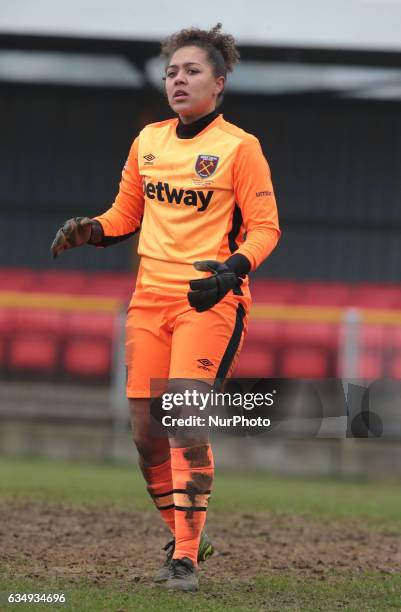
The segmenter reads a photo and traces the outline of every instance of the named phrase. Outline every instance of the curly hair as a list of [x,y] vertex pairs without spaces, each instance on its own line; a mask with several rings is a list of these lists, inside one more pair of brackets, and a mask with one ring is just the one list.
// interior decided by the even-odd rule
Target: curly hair
[[[240,55],[236,47],[235,39],[231,34],[221,34],[222,23],[218,23],[208,31],[193,27],[181,30],[171,35],[164,40],[161,45],[161,56],[168,59],[180,48],[187,46],[196,46],[205,50],[209,62],[213,69],[214,77],[224,76],[225,78],[228,72],[232,72],[234,66],[239,60]],[[222,97],[222,92],[219,97]]]

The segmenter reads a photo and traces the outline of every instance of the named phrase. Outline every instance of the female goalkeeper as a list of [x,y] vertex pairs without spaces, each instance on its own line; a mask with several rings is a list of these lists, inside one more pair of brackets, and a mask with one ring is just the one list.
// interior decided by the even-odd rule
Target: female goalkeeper
[[[165,379],[170,399],[187,390],[205,390],[228,376],[239,353],[246,330],[251,299],[248,287],[248,275],[274,250],[280,235],[276,205],[268,165],[257,138],[225,120],[216,110],[222,99],[227,75],[239,58],[233,36],[221,33],[221,23],[208,31],[192,28],[179,31],[162,42],[162,55],[166,58],[165,89],[169,105],[178,117],[147,125],[134,140],[123,170],[118,194],[112,207],[95,218],[80,217],[68,220],[58,232],[50,250],[54,258],[64,250],[88,243],[100,247],[111,245],[141,231],[138,252],[141,257],[135,290],[128,309],[126,342],[127,388],[134,439],[139,455],[139,462],[150,493],[162,518],[172,532],[173,540],[167,547],[167,560],[155,579],[165,583],[169,589],[198,590],[198,562],[212,553],[213,547],[203,531],[214,472],[213,456],[205,427],[176,428],[168,431],[155,426],[154,409],[150,400],[161,389],[151,381]],[[185,406],[179,406],[181,415],[199,415],[199,406],[191,405],[189,392]]]

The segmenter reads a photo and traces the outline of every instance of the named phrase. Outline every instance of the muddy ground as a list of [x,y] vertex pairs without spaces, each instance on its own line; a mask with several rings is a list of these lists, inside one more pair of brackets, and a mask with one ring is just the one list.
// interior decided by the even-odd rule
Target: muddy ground
[[[31,578],[44,585],[50,580],[65,582],[85,581],[92,584],[109,585],[115,588],[132,588],[133,583],[151,584],[153,572],[160,566],[164,558],[161,548],[169,538],[156,513],[138,513],[107,508],[80,507],[56,503],[12,501],[0,501],[0,565],[6,576]],[[366,570],[377,570],[384,573],[401,573],[401,536],[387,529],[375,534],[358,522],[317,521],[293,515],[281,516],[269,514],[234,513],[230,515],[209,512],[207,531],[216,546],[216,555],[202,566],[202,582],[247,582],[257,575],[270,575],[285,572],[297,573],[300,578],[315,577],[325,581],[335,574],[357,575]]]

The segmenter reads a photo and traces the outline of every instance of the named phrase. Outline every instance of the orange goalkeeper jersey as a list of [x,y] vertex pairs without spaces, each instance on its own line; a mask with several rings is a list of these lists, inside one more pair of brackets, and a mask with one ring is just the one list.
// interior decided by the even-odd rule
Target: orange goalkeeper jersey
[[94,218],[102,224],[105,237],[117,237],[126,235],[141,228],[138,252],[141,257],[137,286],[147,290],[162,290],[174,294],[188,291],[188,280],[208,275],[194,269],[193,262],[210,259],[223,262],[234,253],[242,254],[248,259],[252,271],[269,255],[276,245],[280,235],[276,203],[268,165],[257,138],[225,120],[222,115],[218,115],[207,127],[191,138],[179,138],[176,133],[178,118],[147,125],[134,141],[123,171],[118,195],[111,209]]

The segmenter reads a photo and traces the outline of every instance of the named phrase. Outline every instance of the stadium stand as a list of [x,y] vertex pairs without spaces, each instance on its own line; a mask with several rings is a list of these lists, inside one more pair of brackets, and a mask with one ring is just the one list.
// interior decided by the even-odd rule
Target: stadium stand
[[99,380],[106,380],[109,376],[111,364],[111,349],[109,339],[95,338],[90,339],[73,339],[67,340],[63,356],[63,363],[65,374],[80,379],[85,379],[89,378]]
[[74,336],[79,337],[100,337],[105,338],[111,341],[114,333],[114,313],[92,312],[85,312],[75,311],[66,313],[65,330],[65,335],[68,337]]
[[321,378],[333,375],[329,367],[329,356],[327,350],[324,348],[308,346],[291,346],[284,349],[279,371],[280,376],[284,378]]
[[257,342],[251,342],[245,345],[244,352],[240,355],[238,364],[235,368],[235,375],[246,378],[271,377],[275,376],[277,371],[277,352],[272,348],[265,344]]
[[401,286],[393,284],[384,284],[364,283],[356,286],[351,298],[348,302],[348,305],[357,307],[366,308],[366,307],[379,309],[383,308],[390,309],[394,308],[397,309],[401,308]]
[[350,303],[353,290],[352,286],[346,283],[332,282],[333,283],[323,282],[305,282],[302,287],[302,293],[301,300],[303,304],[308,305],[334,307],[336,306],[341,307]]
[[[124,311],[131,296],[135,281],[133,274],[105,272],[90,273],[71,270],[40,270],[1,268],[0,273],[0,371],[11,376],[29,373],[60,379],[71,377],[83,380],[106,382],[110,380],[110,371],[113,358],[113,343],[117,327],[115,301]],[[341,314],[346,307],[358,308],[362,312],[372,309],[382,310],[384,319],[387,312],[401,312],[401,287],[395,284],[329,282],[313,281],[300,282],[272,279],[255,279],[251,285],[254,304],[262,307],[261,314],[251,319],[245,344],[235,369],[235,375],[246,377],[329,377],[338,375],[341,367],[339,356],[341,341]],[[378,324],[360,326],[359,342],[360,346],[359,376],[369,378],[384,376],[401,377],[401,332],[398,327]],[[327,312],[335,319],[327,319]]]
[[8,268],[0,268],[0,291],[26,291],[33,290],[37,275],[28,269]]
[[37,283],[35,289],[41,292],[48,293],[66,293],[66,289],[68,286],[68,294],[78,294],[85,293],[89,275],[82,272],[65,270],[57,271],[49,270],[36,273],[36,279]]
[[48,374],[54,374],[57,366],[57,342],[56,337],[39,335],[34,333],[28,333],[24,334],[19,334],[11,339],[9,358],[9,368],[15,372],[36,372]]

